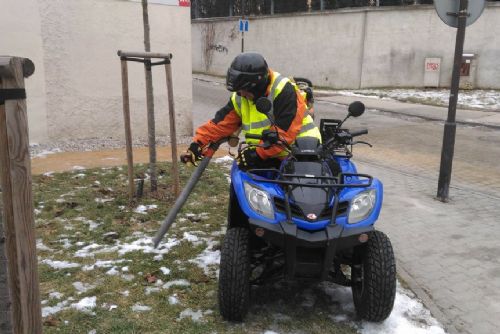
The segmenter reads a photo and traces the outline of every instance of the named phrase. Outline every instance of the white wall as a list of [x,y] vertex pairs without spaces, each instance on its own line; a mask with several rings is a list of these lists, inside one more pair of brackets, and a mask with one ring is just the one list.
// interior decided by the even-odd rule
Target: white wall
[[35,73],[26,81],[28,117],[31,142],[38,142],[46,140],[48,136],[47,129],[46,90],[45,81],[45,72],[43,58],[44,57],[40,21],[38,13],[38,0],[25,0],[21,1],[9,0],[0,0],[0,55],[15,56],[30,58],[35,63]]
[[[450,86],[456,34],[456,29],[447,26],[439,18],[433,6],[393,7],[349,9],[319,13],[308,13],[250,18],[249,32],[245,33],[245,50],[261,51],[272,68],[288,75],[309,77],[315,85],[336,88],[390,87],[422,87],[424,83],[424,62],[426,57],[442,57],[440,86]],[[192,21],[193,59],[193,71],[224,75],[231,61],[241,50],[241,36],[237,29],[237,18],[227,19],[201,19]],[[467,28],[464,51],[479,55],[474,61],[477,68],[477,76],[474,81],[476,88],[500,88],[500,67],[497,62],[500,57],[500,4],[488,3],[481,17],[472,25]],[[218,49],[208,49],[212,54],[212,64],[207,69],[204,62],[206,52],[204,31],[212,25],[217,37],[212,44],[219,45]],[[229,52],[219,52],[225,47]]]
[[[38,80],[40,86],[28,87],[28,111],[31,141],[39,141],[81,138],[124,137],[120,61],[116,50],[139,51],[144,50],[142,16],[142,7],[140,2],[113,0],[0,0],[0,31],[16,32],[22,27],[31,27],[25,39],[0,35],[0,53],[29,57],[36,63],[35,75],[27,81]],[[191,73],[191,47],[190,8],[155,4],[149,4],[149,13],[151,32],[151,50],[155,52],[171,52],[173,56],[172,63],[177,129],[179,135],[191,134],[191,110],[192,96]],[[143,64],[129,62],[129,79],[133,137],[147,137],[147,127],[144,74]],[[156,131],[158,135],[168,134],[168,105],[164,66],[153,67],[154,77]],[[5,16],[14,18],[16,26],[6,25]],[[35,103],[46,107],[41,112],[31,104]],[[38,121],[35,125],[31,115],[36,113]],[[8,15],[2,9],[6,7],[10,9]],[[36,101],[35,94],[41,96]],[[45,128],[45,136],[41,132]],[[44,87],[44,93],[39,87]]]

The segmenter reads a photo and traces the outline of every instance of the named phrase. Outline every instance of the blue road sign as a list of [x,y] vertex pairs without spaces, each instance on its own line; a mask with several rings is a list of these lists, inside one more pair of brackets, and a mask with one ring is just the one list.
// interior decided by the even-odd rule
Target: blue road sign
[[239,22],[239,31],[242,32],[248,32],[249,26],[249,21],[247,20],[240,19]]

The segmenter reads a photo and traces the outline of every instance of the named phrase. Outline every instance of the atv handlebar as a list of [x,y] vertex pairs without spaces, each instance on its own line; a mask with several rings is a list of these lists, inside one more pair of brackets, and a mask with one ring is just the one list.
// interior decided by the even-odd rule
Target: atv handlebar
[[368,134],[368,130],[366,129],[360,129],[362,130],[352,131],[350,133],[351,137],[355,137],[361,135]]
[[245,137],[251,139],[262,139],[262,135],[252,134],[247,133],[246,135],[245,133]]

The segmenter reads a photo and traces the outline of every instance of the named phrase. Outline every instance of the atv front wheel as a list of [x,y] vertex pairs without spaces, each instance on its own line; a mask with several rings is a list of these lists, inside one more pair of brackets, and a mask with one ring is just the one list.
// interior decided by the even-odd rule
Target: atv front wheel
[[249,238],[250,234],[248,229],[239,227],[228,229],[224,239],[221,254],[219,278],[219,287],[218,294],[220,313],[224,319],[232,321],[242,321],[248,310],[250,290],[250,251]]
[[393,308],[396,289],[396,268],[394,255],[391,243],[388,237],[383,233],[379,231],[375,231],[370,234],[370,237],[366,245],[358,246],[354,251],[354,263],[352,267],[352,291],[355,308],[358,315],[363,319],[374,322],[380,322],[386,319],[390,314]]

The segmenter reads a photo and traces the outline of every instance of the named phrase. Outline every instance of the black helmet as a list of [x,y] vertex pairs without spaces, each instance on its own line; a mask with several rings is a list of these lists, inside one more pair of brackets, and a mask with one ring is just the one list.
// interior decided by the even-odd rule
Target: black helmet
[[263,56],[258,53],[252,52],[245,52],[237,56],[233,61],[227,72],[226,82],[226,86],[229,91],[235,92],[241,90],[251,91],[254,95],[263,89],[261,87],[267,88],[268,74],[268,66]]

